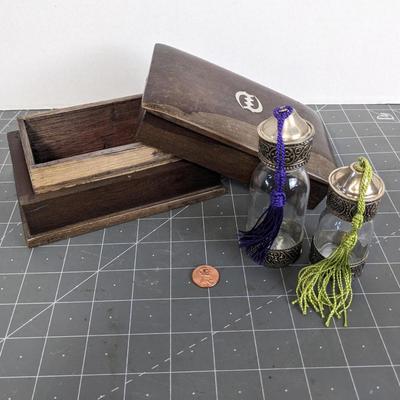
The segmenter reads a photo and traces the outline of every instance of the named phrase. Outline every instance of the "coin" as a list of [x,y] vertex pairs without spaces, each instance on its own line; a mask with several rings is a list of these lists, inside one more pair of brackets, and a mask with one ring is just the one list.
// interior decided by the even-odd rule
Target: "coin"
[[200,265],[193,270],[192,275],[192,279],[194,283],[198,286],[202,288],[210,288],[214,286],[218,283],[220,275],[217,269],[209,265]]

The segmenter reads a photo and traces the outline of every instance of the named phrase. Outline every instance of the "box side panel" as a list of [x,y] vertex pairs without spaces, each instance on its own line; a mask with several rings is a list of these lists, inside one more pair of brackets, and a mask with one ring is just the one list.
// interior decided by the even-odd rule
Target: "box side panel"
[[170,153],[218,172],[226,176],[240,181],[245,183],[249,183],[253,171],[259,162],[258,156],[253,156],[228,146],[187,129],[181,127],[149,113],[145,111],[137,133],[137,140],[151,146],[156,146],[162,150]]
[[26,118],[25,123],[31,149],[36,166],[49,161],[60,160],[64,158],[133,143],[140,110],[141,97],[135,97],[111,102],[97,103],[91,106],[75,107],[67,110],[63,109],[54,112],[39,114]]
[[171,162],[175,159],[172,155],[164,153],[158,150],[140,143],[134,143],[88,154],[83,156],[77,156],[64,159],[60,162],[43,164],[40,168],[35,168],[30,171],[32,185],[34,189],[35,193],[44,193],[87,183],[94,182],[109,177],[113,177],[127,173],[134,173],[143,169],[162,164]]
[[49,243],[55,241],[79,235],[120,223],[124,223],[132,220],[160,213],[176,208],[182,207],[196,202],[205,201],[224,194],[226,190],[221,184],[213,187],[208,187],[204,189],[192,192],[185,193],[184,195],[173,197],[163,201],[121,211],[86,220],[73,224],[35,234],[31,233],[25,220],[25,216],[23,210],[21,210],[21,216],[23,220],[25,236],[28,246],[32,247]]
[[186,162],[182,160],[176,163],[164,165],[147,171],[146,176],[136,177],[134,173],[123,181],[103,186],[87,191],[78,192],[73,195],[57,197],[51,201],[45,201],[40,207],[37,203],[31,207],[28,203],[24,207],[24,212],[32,233],[37,233],[79,222],[83,219],[89,219],[131,208],[135,208],[149,204],[166,200],[172,197],[180,196],[186,193],[212,186],[218,185],[220,182],[218,174],[206,171],[202,168]]
[[33,191],[29,174],[22,146],[20,135],[18,132],[9,132],[7,136],[13,168],[15,179],[16,191],[18,195],[18,199],[21,204],[31,200],[33,195]]

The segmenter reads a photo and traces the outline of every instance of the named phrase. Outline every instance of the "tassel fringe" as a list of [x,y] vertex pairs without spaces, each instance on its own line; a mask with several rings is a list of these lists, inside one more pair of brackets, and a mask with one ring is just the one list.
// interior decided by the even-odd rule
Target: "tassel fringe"
[[262,264],[266,261],[267,254],[280,230],[283,218],[283,206],[276,206],[271,204],[261,215],[252,229],[246,232],[241,231],[240,233],[239,246],[245,248],[248,255],[258,264]]
[[[332,318],[335,317],[339,319],[344,316],[344,326],[348,325],[347,310],[351,304],[353,295],[352,288],[352,274],[350,265],[348,261],[351,249],[344,247],[338,247],[330,257],[315,264],[306,267],[301,270],[298,277],[298,283],[296,289],[297,299],[293,303],[298,303],[304,315],[306,315],[309,307],[311,307],[325,319],[325,325],[329,326]],[[328,308],[328,314],[325,313]]]
[[350,254],[357,242],[358,238],[358,231],[363,225],[365,206],[365,195],[372,177],[372,169],[367,159],[360,157],[358,163],[358,168],[363,174],[360,186],[360,191],[356,214],[352,220],[352,228],[350,232],[344,236],[340,244],[329,257],[315,264],[304,267],[300,272],[298,276],[298,281],[296,289],[297,298],[292,304],[298,303],[303,314],[306,315],[310,306],[325,319],[325,325],[328,327],[334,317],[339,319],[343,317],[343,322],[344,326],[348,326],[348,318],[347,311],[351,304],[353,296],[352,285],[352,273],[349,260]]

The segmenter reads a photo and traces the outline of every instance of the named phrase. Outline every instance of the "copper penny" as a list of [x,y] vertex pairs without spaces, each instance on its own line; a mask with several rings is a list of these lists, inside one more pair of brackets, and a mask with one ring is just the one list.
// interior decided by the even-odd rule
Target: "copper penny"
[[194,283],[198,286],[202,288],[210,288],[214,286],[218,283],[220,275],[217,269],[209,265],[200,265],[193,270],[192,275],[192,279]]

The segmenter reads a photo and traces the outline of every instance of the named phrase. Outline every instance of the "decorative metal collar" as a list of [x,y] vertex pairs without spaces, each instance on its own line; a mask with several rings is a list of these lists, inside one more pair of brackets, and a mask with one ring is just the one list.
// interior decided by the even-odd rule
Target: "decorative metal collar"
[[[330,187],[329,186],[327,196],[327,207],[333,214],[342,219],[346,221],[351,222],[353,218],[357,211],[357,202],[353,201],[341,196]],[[368,202],[366,204],[364,215],[364,222],[366,222],[373,219],[376,215],[381,198],[374,201]]]
[[[285,143],[285,166],[288,171],[297,169],[305,165],[308,161],[310,157],[311,153],[313,137],[311,137],[300,143],[288,144]],[[273,169],[275,168],[276,151],[276,144],[265,140],[259,136],[259,153],[258,153],[260,160],[270,168]]]

